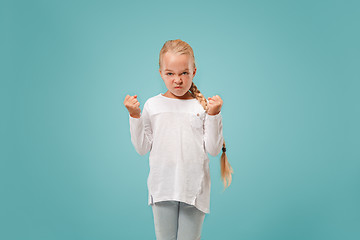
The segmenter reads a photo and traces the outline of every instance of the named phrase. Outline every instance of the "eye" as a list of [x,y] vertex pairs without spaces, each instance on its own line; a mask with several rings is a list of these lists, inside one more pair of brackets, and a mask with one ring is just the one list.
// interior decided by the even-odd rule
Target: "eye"
[[182,73],[188,74],[188,72],[184,72]]
[[167,73],[166,75],[173,74],[171,73]]

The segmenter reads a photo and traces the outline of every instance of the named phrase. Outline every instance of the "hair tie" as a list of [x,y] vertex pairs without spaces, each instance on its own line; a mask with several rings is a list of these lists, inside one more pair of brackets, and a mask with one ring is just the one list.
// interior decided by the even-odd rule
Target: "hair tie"
[[226,152],[226,148],[224,146],[222,149],[223,152]]

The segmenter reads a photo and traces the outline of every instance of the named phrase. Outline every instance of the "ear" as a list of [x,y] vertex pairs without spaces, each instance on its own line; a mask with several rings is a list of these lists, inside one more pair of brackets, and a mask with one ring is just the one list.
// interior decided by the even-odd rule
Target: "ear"
[[195,76],[197,68],[195,67],[194,71],[193,72],[193,76]]

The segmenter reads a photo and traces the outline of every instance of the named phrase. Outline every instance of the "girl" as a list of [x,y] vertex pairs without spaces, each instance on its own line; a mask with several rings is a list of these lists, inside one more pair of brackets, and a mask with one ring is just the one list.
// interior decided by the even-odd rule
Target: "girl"
[[208,98],[208,103],[192,81],[196,71],[195,59],[192,48],[184,41],[179,39],[166,41],[160,52],[159,61],[159,72],[168,90],[165,94],[161,93],[148,99],[144,105],[143,112],[139,109],[140,104],[137,99],[137,95],[125,97],[124,104],[129,112],[129,117],[131,140],[136,150],[141,156],[150,151],[149,160],[150,170],[147,182],[148,188],[148,204],[152,206],[154,218],[155,233],[158,240],[172,239],[185,240],[200,239],[202,226],[206,212],[210,214],[210,181],[208,153],[214,156],[218,155],[222,148],[221,165],[221,174],[225,189],[231,184],[233,170],[227,160],[225,143],[223,139],[221,109],[223,102],[219,95]]

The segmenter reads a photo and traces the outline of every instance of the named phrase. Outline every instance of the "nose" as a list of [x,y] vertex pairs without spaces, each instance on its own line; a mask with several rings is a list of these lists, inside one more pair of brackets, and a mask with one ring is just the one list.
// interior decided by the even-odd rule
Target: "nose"
[[175,83],[179,85],[182,83],[182,80],[180,76],[176,76],[174,80],[174,84]]

